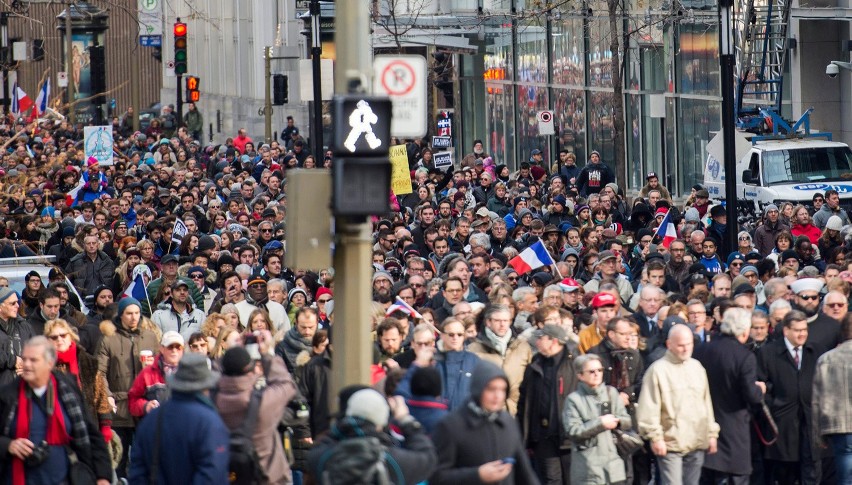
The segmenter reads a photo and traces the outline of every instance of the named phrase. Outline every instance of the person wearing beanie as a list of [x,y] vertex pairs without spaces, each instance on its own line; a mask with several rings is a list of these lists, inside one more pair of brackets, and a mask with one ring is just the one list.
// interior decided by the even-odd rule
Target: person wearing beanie
[[[756,229],[754,233],[754,248],[764,257],[768,256],[775,247],[775,238],[780,234],[784,232],[790,232],[791,228],[780,218],[780,212],[778,208],[775,204],[769,204],[764,209],[764,217],[763,224]],[[741,232],[738,238],[744,237]],[[740,251],[746,254],[746,251]]]
[[264,331],[258,336],[258,347],[261,357],[259,367],[244,346],[234,347],[226,351],[222,359],[222,376],[219,381],[214,403],[227,428],[233,432],[242,426],[246,418],[251,397],[259,379],[264,378],[266,383],[261,393],[262,397],[252,438],[259,460],[269,484],[278,484],[287,483],[291,473],[277,428],[285,414],[289,403],[297,394],[296,384],[281,358],[269,354],[274,341],[270,332]]
[[[139,356],[142,351],[150,351],[152,355],[156,355],[160,347],[157,336],[149,330],[140,328],[141,316],[141,303],[133,297],[126,297],[119,300],[117,314],[113,322],[105,321],[100,324],[103,337],[98,353],[100,364],[100,371],[106,375],[108,386],[115,399],[117,409],[113,417],[113,430],[119,437],[122,443],[132,443],[135,430],[135,421],[130,412],[127,394],[138,375],[142,372],[143,366],[140,361]],[[125,446],[116,471],[120,478],[128,478],[128,447]]]
[[78,255],[79,251],[74,247],[75,223],[71,218],[69,224],[64,221],[60,224],[60,228],[50,241],[55,241],[59,235],[58,243],[50,245],[46,252],[46,255],[55,256],[54,263],[61,268],[66,268],[71,259]]
[[539,483],[531,464],[517,423],[506,410],[506,399],[509,387],[509,379],[500,367],[488,361],[480,361],[473,370],[471,378],[471,396],[465,405],[455,410],[439,422],[433,434],[433,440],[438,451],[438,468],[429,481],[430,485],[447,485],[465,483],[498,483],[503,484],[526,483]]
[[2,352],[0,356],[0,385],[11,383],[16,377],[16,371],[22,364],[21,357],[24,343],[35,335],[29,324],[18,315],[19,307],[21,301],[16,292],[8,287],[0,287],[0,348]]
[[608,184],[615,181],[615,175],[609,167],[601,161],[600,153],[596,151],[592,151],[590,155],[589,162],[580,172],[576,184],[579,190],[579,194],[584,197],[588,197],[591,194],[597,194]]
[[406,398],[406,403],[412,416],[423,425],[425,431],[429,436],[433,433],[436,425],[448,412],[448,405],[442,397],[442,378],[438,369],[430,366],[424,367],[412,366],[407,373],[411,373],[410,384],[411,396]]
[[[341,416],[333,426],[331,432],[319,440],[309,452],[307,473],[313,476],[317,483],[376,483],[379,477],[366,475],[365,463],[352,466],[346,441],[355,438],[369,438],[383,445],[387,454],[383,462],[389,484],[410,484],[423,482],[428,479],[430,484],[438,461],[436,448],[423,431],[423,427],[410,413],[403,399],[399,396],[386,398],[374,389],[343,389],[348,393],[355,390],[345,401],[345,408],[341,410]],[[398,445],[383,431],[391,421],[395,428],[405,439]]]
[[825,201],[821,208],[814,213],[813,218],[813,224],[822,231],[825,227],[828,220],[832,215],[838,216],[841,220],[841,225],[845,226],[850,224],[850,220],[845,210],[840,205],[840,199],[839,194],[835,189],[830,189],[825,192],[824,197]]

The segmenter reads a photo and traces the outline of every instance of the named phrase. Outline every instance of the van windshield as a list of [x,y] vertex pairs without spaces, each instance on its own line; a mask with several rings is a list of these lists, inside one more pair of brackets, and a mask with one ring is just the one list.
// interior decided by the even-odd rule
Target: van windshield
[[793,183],[804,183],[820,181],[847,181],[852,180],[852,152],[848,147],[842,146],[831,147],[768,151],[762,154],[764,180],[766,185]]

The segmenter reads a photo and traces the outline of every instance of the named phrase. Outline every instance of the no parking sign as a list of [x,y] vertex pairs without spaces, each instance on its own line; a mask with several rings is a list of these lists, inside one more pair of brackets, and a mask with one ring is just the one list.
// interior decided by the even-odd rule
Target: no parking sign
[[549,110],[544,110],[537,113],[537,118],[540,136],[551,135],[555,135],[555,130],[553,116],[553,112]]

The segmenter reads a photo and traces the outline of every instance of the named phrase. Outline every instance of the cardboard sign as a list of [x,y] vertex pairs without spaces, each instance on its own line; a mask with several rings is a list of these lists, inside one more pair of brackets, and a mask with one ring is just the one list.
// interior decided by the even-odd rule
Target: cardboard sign
[[391,176],[391,189],[395,195],[402,195],[412,193],[411,176],[409,170],[407,150],[405,145],[398,145],[390,147],[389,156],[392,167]]

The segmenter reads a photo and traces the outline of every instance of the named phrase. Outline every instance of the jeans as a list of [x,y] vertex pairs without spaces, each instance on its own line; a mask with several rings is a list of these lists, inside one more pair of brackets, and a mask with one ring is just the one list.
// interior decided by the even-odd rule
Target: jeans
[[838,434],[830,435],[830,443],[833,450],[837,475],[837,485],[852,485],[852,432],[845,434]]
[[702,476],[700,481],[701,485],[749,485],[750,481],[750,477],[747,475],[735,475],[704,468],[702,472]]
[[661,481],[661,485],[698,485],[701,476],[701,472],[705,454],[704,450],[698,450],[686,454],[669,452],[664,456],[657,456],[657,463],[660,471]]

